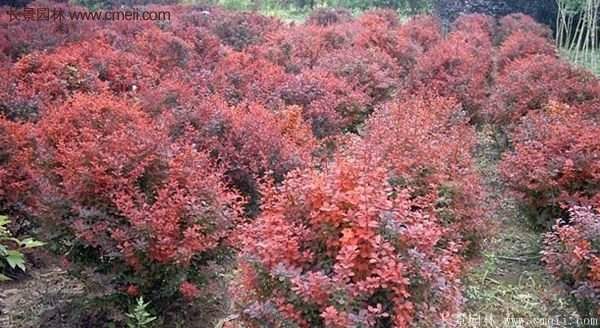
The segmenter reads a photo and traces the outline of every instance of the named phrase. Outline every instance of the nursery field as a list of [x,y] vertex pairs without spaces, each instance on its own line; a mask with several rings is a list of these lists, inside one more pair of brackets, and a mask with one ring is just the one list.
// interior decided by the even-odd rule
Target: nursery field
[[448,25],[428,14],[400,19],[395,11],[379,9],[353,16],[346,10],[316,9],[303,21],[290,22],[252,12],[232,11],[213,5],[154,5],[90,15],[87,9],[70,4],[35,1],[23,9],[0,7],[0,327],[213,327],[217,328],[268,327],[384,328],[399,327],[600,327],[600,80],[591,72],[562,58],[548,27],[521,13],[497,18],[480,14],[462,15]]

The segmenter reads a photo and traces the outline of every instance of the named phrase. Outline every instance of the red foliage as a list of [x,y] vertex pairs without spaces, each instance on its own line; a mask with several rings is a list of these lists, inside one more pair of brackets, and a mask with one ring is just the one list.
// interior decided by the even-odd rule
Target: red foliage
[[217,65],[211,79],[210,84],[213,91],[224,96],[230,104],[237,104],[241,102],[259,102],[264,104],[268,104],[274,101],[273,99],[275,90],[278,86],[284,83],[287,77],[282,67],[274,64],[266,60],[240,52],[231,52],[224,57]]
[[33,160],[32,147],[33,141],[31,135],[32,125],[28,123],[16,123],[8,120],[0,115],[0,206],[4,211],[8,208],[15,210],[24,210],[31,205],[31,200],[33,186],[29,173],[24,164],[29,163]]
[[34,149],[34,161],[29,164],[37,189],[37,211],[43,217],[48,217],[47,224],[65,228],[73,233],[78,242],[93,248],[112,263],[114,272],[128,272],[133,269],[144,290],[155,288],[151,279],[144,280],[147,274],[151,274],[156,266],[173,265],[185,272],[193,256],[214,249],[226,235],[227,230],[236,219],[237,213],[236,196],[225,189],[221,171],[211,163],[209,156],[184,144],[171,144],[159,125],[155,123],[136,106],[103,94],[98,96],[78,95],[63,105],[52,109],[36,127],[36,143]]
[[555,47],[549,39],[542,37],[530,32],[516,31],[505,39],[500,46],[498,50],[497,59],[499,70],[501,70],[512,61],[532,55],[545,55],[553,57],[558,57],[557,51]]
[[[111,201],[113,193],[121,189],[123,185],[133,186],[157,157],[161,144],[165,139],[161,132],[151,128],[152,124],[149,118],[136,107],[131,108],[128,103],[114,99],[107,95],[90,96],[86,95],[78,95],[70,101],[51,110],[37,126],[38,143],[36,149],[40,178],[50,179],[45,187],[60,192],[65,199],[73,199],[85,206],[91,206]],[[50,196],[53,190],[49,190],[45,194]]]
[[[279,326],[293,323],[302,327],[328,326],[345,328],[347,323],[369,327],[380,325],[407,327],[418,319],[420,324],[433,326],[457,312],[460,304],[460,295],[457,277],[462,263],[456,255],[456,245],[451,241],[443,241],[446,229],[423,211],[404,189],[391,199],[386,170],[376,165],[378,160],[367,155],[356,154],[350,158],[338,158],[322,172],[311,170],[298,171],[288,177],[281,187],[265,186],[262,212],[252,224],[244,226],[238,245],[243,247],[241,253],[241,272],[235,288],[238,303],[244,308],[244,320],[252,326]],[[436,307],[429,307],[429,299],[436,299]]]
[[254,52],[285,68],[286,72],[298,73],[305,69],[313,68],[318,60],[327,54],[338,49],[342,49],[351,45],[352,34],[352,30],[348,30],[346,25],[341,24],[327,27],[323,27],[311,25],[306,25],[290,27],[283,27],[270,34],[267,41],[259,47],[252,48]]
[[575,207],[570,209],[568,223],[559,219],[552,232],[546,234],[544,244],[543,259],[549,272],[568,286],[572,293],[578,301],[577,305],[581,312],[593,317],[600,313],[600,293],[600,251],[597,240],[600,233],[600,216],[594,208]]
[[192,47],[197,57],[198,63],[198,67],[205,69],[211,69],[223,56],[225,52],[224,48],[221,43],[221,40],[209,30],[195,25],[191,25],[175,26],[173,33],[178,37],[182,39]]
[[229,109],[224,113],[226,125],[221,144],[216,147],[220,155],[225,161],[229,170],[241,170],[260,178],[266,173],[270,173],[281,179],[285,174],[295,168],[306,166],[311,160],[312,152],[316,146],[316,142],[311,132],[309,125],[304,122],[301,111],[297,106],[274,112],[270,111],[259,105],[254,104],[247,106],[240,106]]
[[366,93],[371,99],[369,102],[372,106],[381,101],[388,99],[399,86],[402,75],[406,75],[407,72],[402,72],[392,57],[377,48],[359,49],[350,52],[343,50],[333,52],[320,59],[317,66],[321,69],[334,73],[337,77],[345,79],[353,89]]
[[[177,123],[171,121],[172,117],[169,118],[165,117],[156,121],[167,123],[182,124],[181,120],[191,120],[184,122],[188,124],[198,124],[197,121],[192,122],[190,117],[192,111],[194,116],[203,116],[203,119],[209,119],[204,115],[209,115],[205,104],[212,100],[208,96],[209,93],[206,78],[201,74],[195,75],[175,70],[154,83],[152,88],[148,88],[149,84],[143,83],[139,89],[136,87],[134,92],[130,92],[139,103],[144,111],[154,117],[158,115],[175,115]],[[171,130],[170,133],[181,134]],[[194,79],[199,76],[202,79]],[[219,111],[216,108],[211,111]],[[137,82],[134,86],[138,86]],[[182,128],[178,125],[177,128]]]
[[180,292],[186,300],[193,300],[199,296],[200,291],[196,285],[187,281],[184,281],[180,286]]
[[520,119],[530,111],[537,111],[543,108],[550,100],[581,107],[589,111],[594,111],[600,99],[600,80],[591,73],[582,69],[574,68],[568,63],[552,56],[542,55],[535,55],[516,60],[507,65],[497,78],[495,89],[491,99],[492,103],[487,112],[492,121],[511,127],[518,123]]
[[441,24],[438,19],[432,16],[426,16],[422,15],[412,17],[400,27],[400,33],[408,37],[412,40],[425,51],[427,51],[437,45],[441,41],[443,40]]
[[40,105],[44,107],[60,103],[77,92],[90,92],[104,89],[105,86],[92,69],[90,64],[84,59],[93,56],[96,50],[93,43],[84,42],[74,45],[62,47],[51,53],[35,52],[20,59],[14,66],[14,74],[16,82],[16,91],[18,96],[39,99]]
[[193,46],[188,42],[170,33],[162,31],[159,27],[147,28],[141,33],[137,35],[133,41],[134,53],[144,58],[156,66],[161,74],[167,73],[176,68],[183,68],[193,67],[195,63],[194,61],[195,57]]
[[496,23],[495,18],[482,14],[469,14],[460,16],[454,21],[453,26],[453,31],[460,31],[470,33],[484,34],[491,38],[495,35]]
[[498,41],[503,42],[508,37],[514,33],[519,32],[531,33],[543,38],[550,39],[552,32],[550,28],[535,21],[535,19],[527,15],[520,13],[508,15],[499,19]]
[[220,38],[223,43],[237,50],[241,50],[253,44],[259,44],[265,41],[265,37],[270,33],[279,30],[282,26],[281,22],[273,17],[269,17],[250,12],[221,12],[216,15],[212,15],[211,28],[214,34]]
[[449,227],[447,234],[453,234],[453,240],[461,240],[466,247],[474,247],[485,230],[484,211],[481,205],[483,193],[482,185],[471,154],[476,144],[474,129],[469,126],[464,114],[454,100],[426,95],[415,95],[409,100],[393,103],[385,106],[375,113],[366,125],[364,143],[362,151],[375,153],[384,160],[382,165],[388,169],[391,183],[398,188],[408,188],[417,203],[432,216],[437,216]]
[[305,119],[311,124],[314,135],[319,138],[338,134],[344,129],[351,129],[358,123],[363,121],[369,110],[366,105],[369,100],[364,91],[354,89],[343,80],[330,73],[318,70],[306,70],[301,74],[289,77],[285,84],[278,87],[277,96],[287,105],[296,105],[302,108]]
[[129,296],[134,297],[138,297],[140,293],[139,288],[135,285],[130,285],[126,288],[126,292]]
[[119,95],[121,94],[133,96],[137,92],[147,92],[150,90],[155,90],[155,85],[160,78],[158,66],[150,61],[148,57],[137,56],[133,53],[116,49],[108,44],[108,41],[104,39],[99,39],[88,46],[94,51],[87,54],[86,60],[90,68],[94,73],[98,79],[106,83],[108,88],[115,94]]
[[431,48],[442,39],[440,26],[436,20],[430,17],[420,16],[414,17],[404,24],[399,25],[398,18],[395,13],[386,11],[372,11],[365,14],[359,18],[360,27],[357,31],[354,43],[360,47],[371,48],[375,47],[393,57],[401,69],[400,76],[407,76],[414,66],[418,57],[425,51]]
[[538,223],[549,225],[559,213],[562,205],[587,205],[599,202],[600,182],[600,129],[596,123],[587,119],[585,114],[579,110],[562,105],[552,104],[543,112],[532,112],[526,116],[513,135],[514,151],[505,155],[500,170],[511,188],[517,191],[523,201],[538,219]]
[[466,111],[472,116],[476,116],[487,101],[488,89],[488,79],[491,73],[492,61],[492,47],[490,37],[481,31],[476,30],[471,32],[456,31],[451,33],[448,38],[419,57],[410,82],[410,91],[414,92],[420,89],[432,90],[443,96],[449,96],[454,97],[462,103]]

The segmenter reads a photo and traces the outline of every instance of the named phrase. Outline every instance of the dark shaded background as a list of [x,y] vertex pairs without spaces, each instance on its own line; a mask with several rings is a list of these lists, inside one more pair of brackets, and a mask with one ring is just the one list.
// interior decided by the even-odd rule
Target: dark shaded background
[[549,25],[554,30],[557,12],[557,5],[555,0],[510,0],[506,1],[492,0],[438,0],[434,2],[434,9],[435,13],[446,21],[452,21],[462,13],[482,13],[498,17],[517,12],[521,12],[530,15],[540,22]]

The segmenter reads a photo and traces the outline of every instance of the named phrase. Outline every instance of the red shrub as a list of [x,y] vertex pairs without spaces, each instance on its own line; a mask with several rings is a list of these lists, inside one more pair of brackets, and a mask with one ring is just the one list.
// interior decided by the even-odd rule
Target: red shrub
[[352,35],[352,31],[347,29],[346,25],[341,24],[327,27],[323,27],[311,25],[304,25],[282,28],[275,32],[270,34],[268,40],[259,47],[255,47],[251,50],[257,53],[275,63],[285,68],[287,72],[300,73],[302,70],[314,67],[318,60],[327,54],[338,49],[342,49],[351,45]]
[[[226,238],[228,230],[235,221],[235,195],[227,192],[223,183],[222,173],[211,164],[208,155],[197,151],[187,145],[172,145],[163,163],[165,170],[152,177],[148,171],[139,183],[145,183],[139,191],[121,190],[114,195],[115,202],[121,214],[127,218],[131,226],[116,227],[111,236],[117,240],[127,262],[134,267],[145,260],[155,261],[162,264],[174,264],[186,266],[191,262],[193,256],[208,252],[220,245],[220,240]],[[146,245],[141,248],[135,243],[139,243],[140,233],[144,234],[143,240]],[[129,255],[136,255],[132,259]]]
[[304,117],[311,124],[314,136],[322,138],[340,133],[344,129],[351,129],[364,120],[369,111],[367,107],[368,98],[363,91],[354,89],[344,81],[327,72],[320,70],[306,70],[301,74],[289,77],[286,83],[280,86],[277,91],[277,95],[287,105],[296,105],[302,107]]
[[273,102],[274,93],[276,88],[285,82],[287,76],[284,71],[283,68],[268,61],[242,52],[231,52],[224,57],[217,65],[213,74],[210,79],[211,89],[215,92],[224,96],[227,101],[231,104],[237,104],[243,102],[259,102],[265,104],[269,104]]
[[0,208],[4,210],[8,208],[15,210],[24,210],[31,205],[32,185],[31,177],[25,165],[33,160],[32,153],[32,148],[33,142],[31,135],[32,125],[28,123],[19,123],[11,122],[0,115]]
[[75,201],[83,206],[96,206],[111,202],[114,193],[125,186],[133,186],[151,164],[157,160],[159,151],[166,138],[153,128],[151,121],[137,108],[104,94],[96,96],[79,95],[61,106],[51,109],[38,126],[38,142],[36,153],[38,161],[40,179],[48,181],[43,187],[56,190],[49,190],[45,193],[51,202],[53,192],[59,192],[64,199]]
[[505,39],[499,47],[497,56],[498,68],[501,70],[512,61],[532,55],[547,55],[553,57],[558,57],[557,50],[550,40],[548,39],[529,32],[516,31]]
[[[409,100],[389,104],[376,111],[366,124],[363,151],[376,153],[383,161],[382,165],[388,169],[390,181],[395,188],[408,188],[418,204],[422,204],[422,208],[434,216],[438,216],[449,228],[448,233],[453,233],[453,240],[462,240],[466,247],[475,246],[485,229],[484,220],[484,212],[481,206],[483,191],[472,154],[476,144],[475,134],[457,103],[449,99],[424,95],[413,95]],[[467,244],[474,241],[473,245]]]
[[176,36],[186,41],[190,45],[192,46],[195,53],[199,60],[198,67],[204,69],[212,69],[215,64],[225,55],[225,48],[223,47],[219,38],[206,28],[195,26],[176,26],[173,32]]
[[574,205],[589,204],[593,199],[600,200],[598,195],[600,183],[600,129],[596,123],[587,119],[581,111],[562,105],[552,104],[543,112],[533,112],[527,115],[513,135],[514,151],[505,155],[500,169],[509,186],[518,193],[532,216],[538,219],[538,223],[547,225],[561,213],[561,205]]
[[497,78],[495,89],[491,99],[492,103],[487,112],[492,121],[511,127],[518,123],[519,119],[530,111],[542,109],[551,99],[566,104],[580,106],[587,110],[592,111],[596,108],[600,99],[600,80],[590,72],[572,67],[569,63],[558,59],[554,56],[534,55],[509,63]]
[[306,166],[311,160],[311,156],[316,143],[309,126],[304,122],[300,108],[289,108],[273,112],[259,105],[253,104],[248,106],[240,106],[229,109],[224,113],[226,125],[221,145],[217,146],[218,153],[226,162],[229,170],[241,170],[251,174],[256,177],[260,177],[269,172],[280,179],[288,172],[295,168]]
[[155,124],[137,106],[114,99],[104,93],[96,96],[78,95],[62,106],[52,109],[37,126],[33,162],[29,164],[37,189],[37,212],[48,225],[65,229],[74,235],[76,245],[97,252],[99,261],[112,267],[111,272],[120,274],[118,283],[136,282],[146,291],[161,290],[158,297],[168,297],[176,293],[155,274],[162,272],[168,278],[186,276],[192,256],[206,253],[215,249],[236,217],[236,197],[225,189],[222,172],[211,163],[209,156],[184,144],[171,144],[159,125]]
[[97,74],[92,69],[86,59],[94,54],[96,50],[93,43],[82,42],[78,44],[59,48],[50,53],[40,52],[35,52],[20,59],[14,66],[14,70],[16,85],[16,92],[18,96],[35,100],[43,107],[59,104],[77,92],[87,93],[104,89],[105,85],[98,78]]
[[281,22],[273,17],[269,17],[250,12],[223,12],[212,17],[212,30],[214,34],[220,38],[223,43],[237,50],[241,50],[251,45],[263,43],[264,39],[270,32],[274,32],[282,28]]
[[598,244],[600,233],[600,216],[593,208],[575,207],[569,210],[570,216],[568,220],[558,220],[553,231],[545,235],[543,259],[549,272],[557,279],[566,284],[577,300],[578,308],[584,315],[594,317],[600,313],[600,249]]
[[[383,16],[367,13],[360,17],[360,27],[357,31],[354,42],[358,47],[367,48],[374,48],[385,53],[394,59],[401,69],[400,74],[404,76],[408,75],[415,63],[417,58],[423,51],[423,46],[419,44],[420,41],[415,39],[419,36],[412,35],[414,31],[410,28],[410,23],[400,26],[398,24],[398,17],[393,22]],[[347,50],[341,50],[347,52]]]
[[436,46],[439,42],[443,40],[442,29],[441,24],[438,19],[433,16],[426,16],[422,15],[412,17],[400,27],[400,33],[408,37],[412,40],[425,51],[427,51]]
[[366,92],[371,99],[370,104],[373,105],[378,102],[388,99],[399,86],[401,79],[400,69],[396,64],[393,58],[376,48],[370,48],[368,49],[357,49],[351,52],[344,50],[333,52],[320,59],[317,65],[318,68],[334,73],[338,77],[346,80],[350,86],[361,92]]
[[460,31],[468,33],[474,33],[487,35],[491,39],[495,35],[496,23],[495,18],[482,14],[469,14],[460,16],[454,21],[453,26],[453,31]]
[[540,37],[550,39],[552,32],[550,28],[535,21],[535,19],[527,15],[520,13],[508,15],[499,19],[498,41],[502,42],[513,33],[518,32],[532,33]]
[[195,56],[192,45],[184,40],[170,33],[163,31],[157,27],[146,29],[137,35],[133,41],[134,53],[144,58],[150,63],[154,65],[158,68],[160,74],[165,74],[176,68],[183,68],[193,67]]
[[435,47],[421,56],[418,60],[410,82],[412,87],[408,90],[413,92],[423,88],[434,91],[443,96],[451,96],[459,100],[470,115],[476,116],[487,101],[488,89],[488,80],[491,73],[492,59],[492,49],[491,42],[488,36],[482,32],[473,31],[472,33],[458,31],[450,34],[447,39],[441,42]]
[[108,88],[115,94],[133,95],[140,91],[147,92],[151,90],[155,90],[156,83],[160,78],[158,65],[149,62],[150,58],[137,55],[130,52],[119,50],[109,46],[105,40],[100,39],[89,46],[95,51],[89,54],[86,58],[87,63],[94,72],[98,79],[106,83]]
[[[296,107],[280,108],[276,111],[270,110],[259,104],[253,103],[249,105],[243,104],[231,108],[220,97],[209,97],[210,98],[195,99],[167,110],[157,119],[169,126],[170,135],[176,138],[192,139],[198,148],[204,149],[220,160],[231,183],[249,199],[248,214],[253,215],[259,195],[256,189],[257,180],[266,176],[274,177],[277,181],[281,181],[286,173],[298,167],[306,167],[311,163],[313,154],[318,144],[312,134],[310,126],[303,118],[301,108]],[[169,108],[173,105],[166,105],[165,108]]]
[[182,138],[192,138],[197,145],[210,153],[224,136],[228,122],[229,106],[225,100],[219,96],[207,95],[197,91],[189,84],[176,79],[163,81],[157,93],[143,95],[143,110],[156,116],[155,122],[160,122],[168,131],[170,137],[176,140]]
[[338,158],[322,172],[311,170],[298,171],[288,177],[282,187],[267,186],[264,191],[263,211],[252,224],[243,227],[239,243],[242,247],[240,258],[240,274],[233,290],[238,304],[243,310],[243,319],[251,327],[296,325],[302,327],[342,327],[357,326],[370,327],[383,326],[408,327],[418,321],[420,326],[433,327],[457,312],[461,301],[458,277],[461,266],[454,242],[445,239],[445,229],[435,219],[424,213],[405,191],[401,191],[391,198],[385,170],[372,165],[378,160],[358,154],[349,159]]

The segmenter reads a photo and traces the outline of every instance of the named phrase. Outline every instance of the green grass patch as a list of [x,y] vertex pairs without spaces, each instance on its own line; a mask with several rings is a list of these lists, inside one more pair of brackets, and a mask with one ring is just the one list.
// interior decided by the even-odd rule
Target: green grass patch
[[577,66],[582,67],[591,71],[598,76],[600,76],[600,49],[597,49],[587,54],[583,54],[582,52],[570,51],[562,49],[561,51],[561,55],[572,63]]

